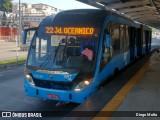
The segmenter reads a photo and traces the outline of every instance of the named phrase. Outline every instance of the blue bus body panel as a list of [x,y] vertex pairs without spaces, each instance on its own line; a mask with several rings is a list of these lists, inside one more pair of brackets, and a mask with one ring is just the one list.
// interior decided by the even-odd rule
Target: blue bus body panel
[[76,77],[78,73],[72,74],[53,74],[38,72],[33,71],[31,72],[34,79],[45,80],[55,81],[62,82],[70,82]]

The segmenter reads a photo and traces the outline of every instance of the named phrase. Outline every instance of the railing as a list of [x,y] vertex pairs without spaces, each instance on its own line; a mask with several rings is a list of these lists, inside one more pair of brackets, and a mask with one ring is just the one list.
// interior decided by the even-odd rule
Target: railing
[[5,42],[17,42],[15,41],[19,38],[18,37],[17,35],[12,35],[14,36],[0,36],[0,43]]
[[26,16],[46,16],[46,14],[42,12],[38,12],[34,13],[24,12],[23,14],[24,18]]

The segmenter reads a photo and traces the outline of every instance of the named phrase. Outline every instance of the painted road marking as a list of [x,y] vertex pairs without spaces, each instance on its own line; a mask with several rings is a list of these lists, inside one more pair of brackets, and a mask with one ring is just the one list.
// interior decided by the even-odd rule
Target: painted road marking
[[132,88],[133,88],[143,75],[150,63],[149,60],[137,73],[136,75],[132,77],[122,89],[110,100],[108,104],[107,103],[101,111],[103,112],[104,111],[110,111],[106,114],[109,116],[105,117],[101,116],[101,112],[99,112],[93,120],[109,120],[109,119],[114,111],[116,111],[116,110],[123,101],[127,95],[128,95]]

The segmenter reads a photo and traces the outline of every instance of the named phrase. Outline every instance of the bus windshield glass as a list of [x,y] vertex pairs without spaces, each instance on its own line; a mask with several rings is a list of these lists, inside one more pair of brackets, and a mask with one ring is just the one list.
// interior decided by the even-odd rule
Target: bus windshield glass
[[[31,44],[30,52],[29,52],[27,64],[29,66],[36,67],[40,69],[53,70],[57,70],[65,69],[66,71],[70,69],[75,69],[82,72],[93,72],[95,68],[95,63],[97,54],[98,44],[98,38],[99,38],[98,34],[95,34],[92,36],[64,35],[59,35],[53,34],[51,35],[39,36],[35,34],[35,35]],[[89,53],[83,50],[87,49],[86,48],[89,49]]]

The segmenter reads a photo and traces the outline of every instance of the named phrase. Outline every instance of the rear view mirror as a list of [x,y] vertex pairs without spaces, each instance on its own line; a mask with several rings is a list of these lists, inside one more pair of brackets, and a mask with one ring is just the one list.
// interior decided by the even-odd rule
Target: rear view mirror
[[[37,29],[37,27],[33,27],[35,28],[28,28],[23,30],[22,43],[22,44],[26,44],[27,38],[27,33],[30,33],[32,31],[36,31]],[[36,32],[36,34],[37,34],[37,33]]]

